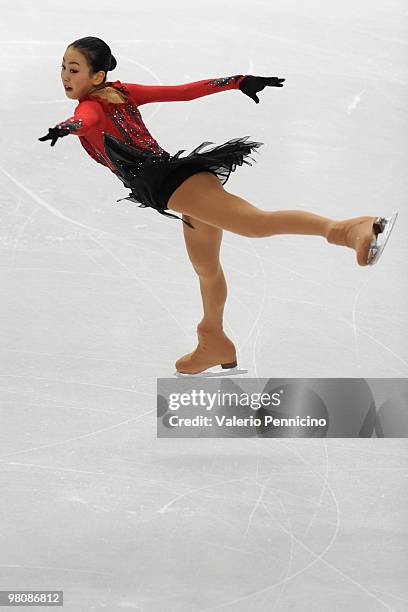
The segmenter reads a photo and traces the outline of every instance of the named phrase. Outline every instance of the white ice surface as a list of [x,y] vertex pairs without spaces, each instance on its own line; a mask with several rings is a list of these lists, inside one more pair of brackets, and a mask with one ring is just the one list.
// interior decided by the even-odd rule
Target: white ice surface
[[205,140],[219,143],[245,134],[265,143],[252,166],[237,168],[225,188],[265,210],[306,210],[336,219],[401,212],[381,261],[371,269],[357,266],[354,251],[329,245],[320,237],[283,235],[255,240],[224,232],[222,262],[229,289],[224,328],[237,345],[239,363],[249,377],[408,377],[407,310],[407,35],[408,5],[402,1],[277,1],[135,2],[89,1],[85,3],[4,1],[0,29],[1,124],[0,197],[1,214],[0,459],[0,589],[64,589],[66,611],[141,610],[148,612],[348,611],[407,610],[407,444],[404,439],[368,440],[162,440],[156,440],[156,378],[173,376],[175,360],[196,345],[195,327],[202,315],[199,285],[183,244],[182,223],[116,199],[128,195],[114,175],[90,159],[74,136],[61,140],[52,148],[36,139],[73,112],[76,103],[65,99],[58,68],[67,43],[91,34],[107,40],[119,63],[110,80],[157,84],[173,84],[242,73],[287,78],[283,89],[265,88],[257,105],[236,90],[185,102],[141,106],[142,117],[155,138],[168,152],[189,151]]

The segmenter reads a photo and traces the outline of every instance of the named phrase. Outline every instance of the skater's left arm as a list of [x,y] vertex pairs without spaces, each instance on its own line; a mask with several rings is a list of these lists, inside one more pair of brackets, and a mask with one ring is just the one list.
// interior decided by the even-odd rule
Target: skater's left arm
[[236,75],[231,77],[208,79],[177,85],[145,85],[129,83],[124,83],[125,87],[129,90],[131,98],[138,106],[144,104],[156,102],[188,101],[215,93],[228,90],[237,89],[239,84],[245,77],[245,75]]
[[207,79],[179,85],[165,86],[160,85],[156,86],[145,85],[129,83],[123,83],[128,90],[133,101],[139,106],[143,104],[155,102],[187,101],[192,100],[215,93],[235,89],[239,89],[245,94],[250,97],[257,103],[260,103],[255,93],[262,90],[267,86],[271,86],[282,87],[284,79],[280,79],[276,77],[257,77],[250,75],[236,75],[230,77]]
[[48,134],[38,139],[41,141],[51,140],[51,146],[54,146],[58,138],[59,138],[72,134],[79,136],[85,135],[89,130],[94,128],[103,123],[104,116],[100,106],[96,101],[85,100],[79,103],[75,110],[74,115],[65,120],[58,123],[53,128],[49,128]]

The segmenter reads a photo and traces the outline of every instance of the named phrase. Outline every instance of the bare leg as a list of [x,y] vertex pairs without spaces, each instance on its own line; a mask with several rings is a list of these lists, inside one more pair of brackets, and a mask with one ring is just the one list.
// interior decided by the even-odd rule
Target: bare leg
[[222,229],[209,225],[195,218],[183,214],[183,218],[193,224],[194,230],[183,223],[183,229],[186,247],[192,265],[199,278],[204,314],[202,319],[197,327],[198,345],[194,351],[183,356],[175,364],[178,371],[184,373],[193,374],[201,372],[214,365],[220,364],[229,368],[236,366],[236,352],[234,344],[225,334],[223,330],[223,315],[227,294],[227,285],[219,258],[222,235]]
[[366,216],[338,221],[306,211],[289,210],[275,211],[265,211],[254,206],[242,198],[225,191],[220,181],[213,173],[201,172],[193,175],[184,181],[173,193],[168,202],[168,208],[191,216],[207,224],[248,237],[264,237],[280,234],[294,234],[322,236],[331,244],[350,247],[356,251],[357,264],[367,266],[371,257],[371,243],[375,244],[379,228],[374,226],[379,218]]
[[183,215],[184,219],[191,222],[195,229],[193,230],[183,223],[183,229],[186,248],[193,267],[199,278],[204,314],[199,326],[205,329],[221,330],[223,326],[223,315],[227,294],[227,286],[223,270],[221,266],[219,257],[222,238],[222,230],[204,223],[194,218]]
[[219,179],[210,172],[197,173],[186,180],[174,191],[168,202],[168,208],[183,213],[190,215],[203,222],[247,237],[265,237],[278,234],[299,234],[318,235],[326,237],[333,220],[309,212],[293,210],[275,211],[265,211],[254,206],[242,198],[225,191]]

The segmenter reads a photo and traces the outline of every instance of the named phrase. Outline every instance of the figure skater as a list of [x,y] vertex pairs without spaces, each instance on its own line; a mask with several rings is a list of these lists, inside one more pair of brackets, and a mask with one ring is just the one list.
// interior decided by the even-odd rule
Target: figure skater
[[[182,149],[172,156],[159,145],[144,124],[139,109],[142,104],[170,101],[186,101],[228,90],[239,90],[258,104],[257,93],[268,87],[283,87],[284,78],[238,75],[222,78],[212,78],[174,86],[155,86],[107,81],[107,72],[113,70],[117,63],[108,45],[97,37],[84,37],[69,44],[62,59],[61,78],[67,98],[79,101],[73,116],[50,128],[40,141],[50,140],[53,147],[59,137],[75,134],[89,155],[114,173],[130,191],[127,200],[152,208],[164,215],[182,220],[186,250],[199,280],[204,314],[197,328],[198,344],[195,350],[176,361],[176,371],[186,374],[198,374],[218,364],[224,369],[237,367],[236,347],[223,331],[223,314],[227,293],[227,285],[219,258],[223,229],[247,237],[263,237],[281,234],[315,235],[324,237],[329,243],[354,249],[359,266],[372,265],[377,262],[396,219],[397,213],[390,217],[364,216],[338,221],[308,212],[295,210],[265,211],[222,188],[236,167],[248,162],[249,154],[265,143],[246,140],[248,136],[233,139],[202,152],[203,147],[213,142],[204,142],[187,155],[181,158]],[[168,210],[181,213],[181,218]]]

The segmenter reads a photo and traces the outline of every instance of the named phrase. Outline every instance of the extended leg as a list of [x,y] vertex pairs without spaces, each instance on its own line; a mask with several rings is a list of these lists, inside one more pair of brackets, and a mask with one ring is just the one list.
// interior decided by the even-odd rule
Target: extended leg
[[376,243],[378,217],[357,217],[343,221],[338,221],[306,211],[289,210],[275,211],[265,211],[254,206],[242,198],[225,191],[220,181],[213,173],[201,172],[193,175],[184,181],[172,194],[167,204],[170,209],[192,216],[207,224],[248,237],[264,237],[280,234],[294,234],[323,236],[329,243],[352,248],[356,251],[358,265],[368,266],[371,246]]
[[168,208],[194,217],[207,224],[248,237],[265,237],[277,234],[305,234],[326,236],[332,220],[328,218],[304,211],[291,210],[277,211],[265,211],[254,206],[242,198],[225,191],[217,177],[211,173],[204,172],[195,174],[183,182],[173,193],[168,202]]

